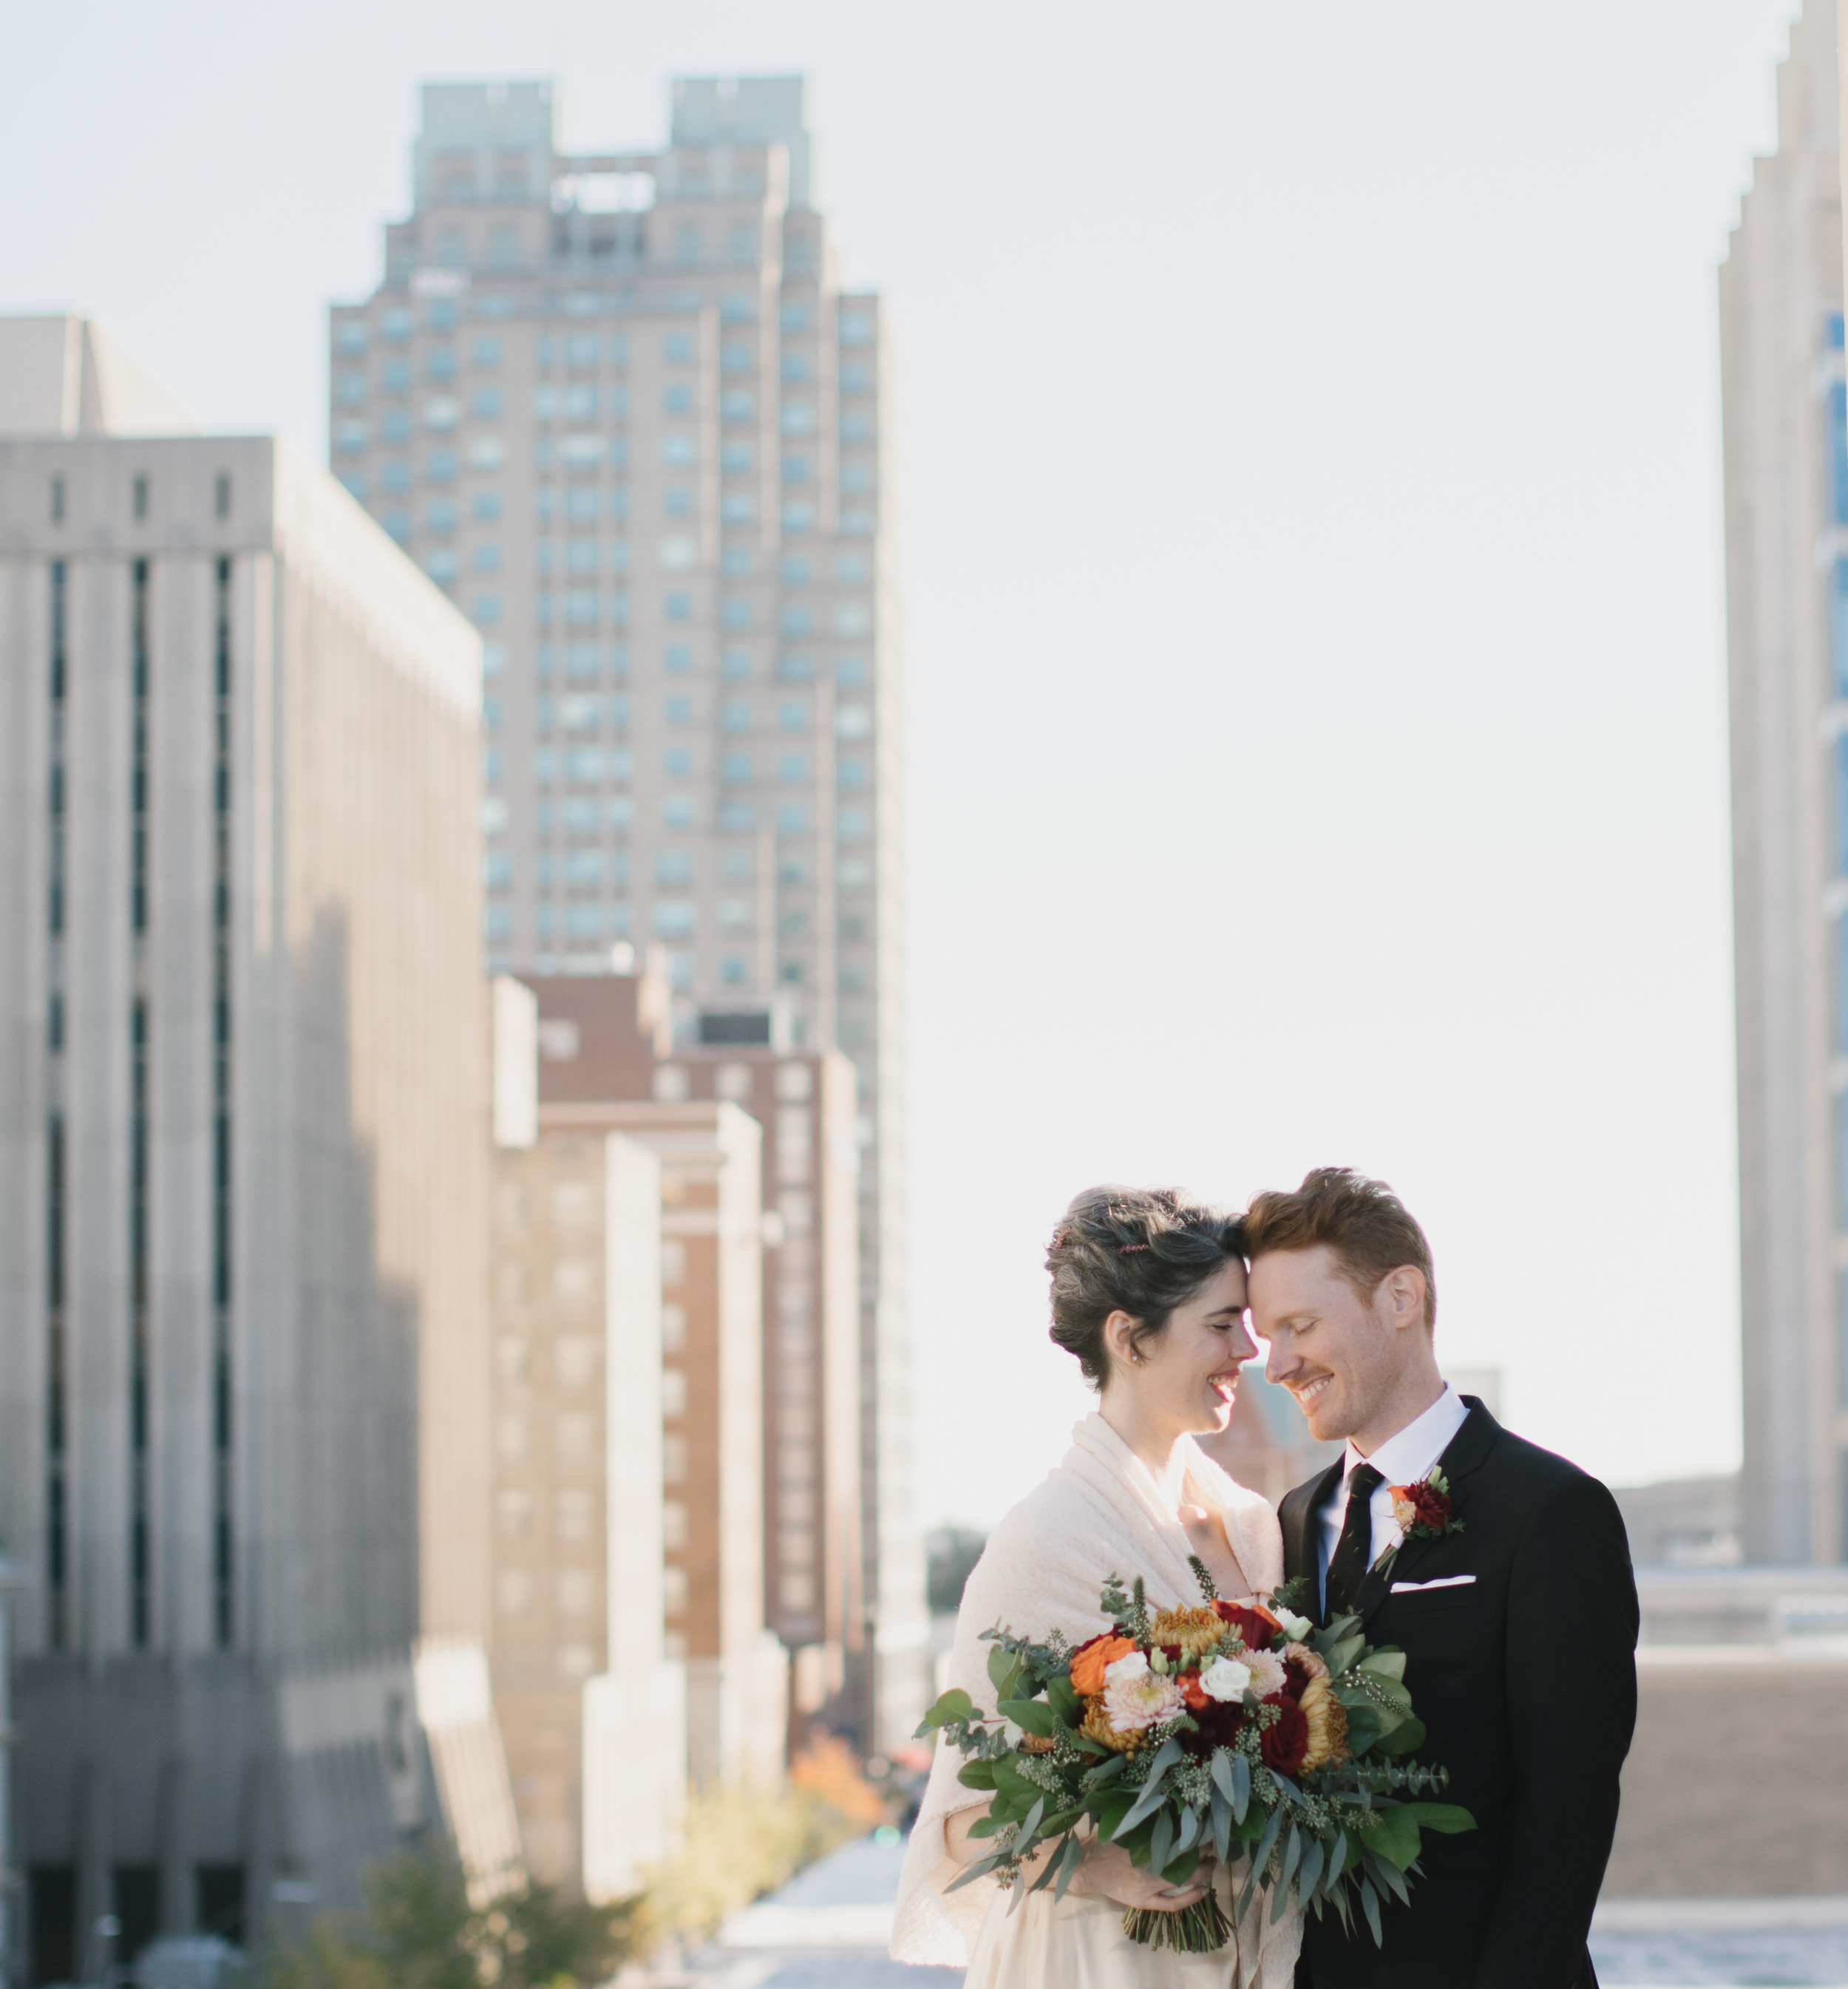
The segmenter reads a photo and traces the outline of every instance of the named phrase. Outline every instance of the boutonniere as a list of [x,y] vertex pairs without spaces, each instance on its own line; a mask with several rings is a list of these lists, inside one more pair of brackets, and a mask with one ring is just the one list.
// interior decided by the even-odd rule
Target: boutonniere
[[1464,1522],[1455,1516],[1453,1500],[1441,1466],[1434,1466],[1422,1480],[1388,1487],[1393,1516],[1400,1538],[1383,1552],[1375,1565],[1381,1572],[1389,1572],[1401,1547],[1409,1540],[1437,1538],[1464,1530]]

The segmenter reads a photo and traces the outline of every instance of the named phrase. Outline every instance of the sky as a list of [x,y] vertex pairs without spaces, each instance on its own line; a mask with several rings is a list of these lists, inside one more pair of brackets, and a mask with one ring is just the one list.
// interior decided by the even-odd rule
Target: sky
[[657,143],[673,73],[804,72],[812,80],[822,188],[853,280],[883,290],[898,327],[898,481],[908,674],[910,1240],[921,1518],[986,1526],[1055,1462],[1088,1397],[1045,1337],[1044,1242],[1070,1195],[1097,1180],[1182,1184],[1230,1205],[1320,1164],[1353,1164],[1394,1184],[1432,1237],[1444,1360],[1500,1368],[1505,1421],[1619,1484],[1732,1468],[1738,1452],[1738,1306],[1715,277],[1754,154],[1769,149],[1790,0],[1407,0],[1283,8],[1243,0],[324,0],[311,11],[259,0],[73,1],[11,15],[12,93],[0,132],[0,310],[73,307],[103,318],[217,429],[283,429],[324,459],[325,308],[377,283],[384,222],[403,214],[421,80],[554,76],[572,144]]

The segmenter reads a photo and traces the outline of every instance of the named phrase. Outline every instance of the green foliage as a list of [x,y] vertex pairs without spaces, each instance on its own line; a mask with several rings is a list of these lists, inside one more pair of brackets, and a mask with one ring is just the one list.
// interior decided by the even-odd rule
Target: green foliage
[[637,1901],[598,1906],[569,1897],[554,1887],[532,1882],[480,1909],[470,1904],[463,1873],[449,1846],[441,1843],[399,1854],[371,1868],[364,1881],[368,1909],[363,1916],[322,1915],[300,1944],[278,1944],[265,1971],[265,1989],[478,1989],[487,1981],[505,1989],[566,1989],[606,1981],[622,1961],[637,1952]]

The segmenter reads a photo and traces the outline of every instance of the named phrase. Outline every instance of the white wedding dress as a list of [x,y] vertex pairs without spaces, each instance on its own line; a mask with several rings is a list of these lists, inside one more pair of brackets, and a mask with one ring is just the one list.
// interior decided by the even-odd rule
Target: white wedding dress
[[[967,1967],[965,1989],[1290,1989],[1300,1937],[1300,1913],[1293,1907],[1273,1924],[1266,1900],[1256,1899],[1227,1946],[1205,1955],[1151,1949],[1122,1932],[1122,1906],[1105,1898],[1070,1893],[1056,1901],[1050,1888],[1015,1899],[988,1877],[948,1891],[962,1868],[948,1852],[944,1827],[958,1811],[987,1806],[988,1797],[958,1782],[961,1753],[940,1744],[907,1852],[895,1916],[892,1953],[900,1961]],[[1075,1644],[1111,1626],[1098,1607],[1105,1577],[1143,1576],[1153,1606],[1193,1605],[1200,1596],[1180,1519],[1163,1502],[1152,1475],[1097,1413],[1075,1427],[1073,1446],[1060,1467],[1000,1522],[965,1589],[948,1678],[992,1715],[995,1700],[982,1632],[996,1625],[1039,1638],[1058,1629]],[[1282,1580],[1282,1543],[1276,1517],[1263,1498],[1239,1486],[1196,1449],[1188,1472],[1186,1499],[1221,1516],[1229,1543],[1253,1594],[1268,1593]],[[1222,1869],[1215,1881],[1229,1920],[1233,1907],[1233,1874]]]

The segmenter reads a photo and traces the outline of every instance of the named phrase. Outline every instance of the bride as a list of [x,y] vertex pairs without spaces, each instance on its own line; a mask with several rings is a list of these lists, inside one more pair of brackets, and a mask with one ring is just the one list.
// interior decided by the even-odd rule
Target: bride
[[[1200,1591],[1188,1557],[1197,1554],[1227,1598],[1269,1593],[1283,1578],[1279,1524],[1263,1498],[1234,1483],[1192,1441],[1228,1425],[1239,1368],[1256,1351],[1243,1325],[1246,1289],[1241,1222],[1170,1191],[1101,1187],[1075,1198],[1049,1247],[1053,1338],[1100,1391],[1100,1408],[1079,1424],[1064,1462],[999,1523],[966,1584],[947,1681],[992,1710],[982,1630],[1000,1625],[1038,1638],[1056,1628],[1075,1645],[1110,1627],[1097,1605],[1106,1577],[1142,1577],[1156,1607],[1197,1604]],[[951,1892],[950,1884],[989,1846],[968,1835],[989,1800],[956,1780],[961,1756],[940,1745],[904,1862],[891,1950],[900,1961],[968,1967],[965,1989],[1290,1989],[1300,1940],[1300,1913],[1293,1906],[1273,1925],[1260,1896],[1225,1947],[1202,1955],[1138,1945],[1122,1930],[1125,1907],[1179,1912],[1215,1886],[1229,1922],[1243,1874],[1205,1862],[1186,1886],[1172,1889],[1117,1846],[1092,1839],[1063,1899],[1049,1888],[1019,1899],[985,1877]]]

